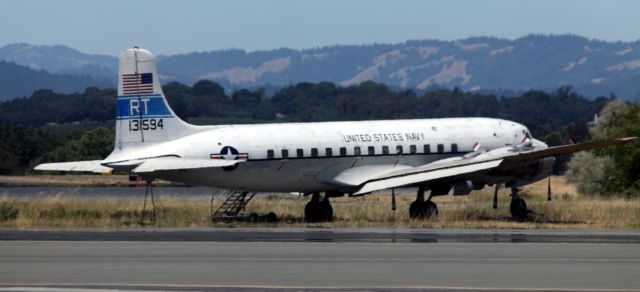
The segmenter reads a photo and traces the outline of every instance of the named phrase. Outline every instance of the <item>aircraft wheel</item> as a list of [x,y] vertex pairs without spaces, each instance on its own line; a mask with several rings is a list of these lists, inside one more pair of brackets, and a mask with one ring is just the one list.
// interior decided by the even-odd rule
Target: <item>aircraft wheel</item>
[[277,215],[273,212],[271,212],[267,214],[265,220],[266,218],[266,222],[270,223],[274,223],[278,221]]
[[305,205],[304,214],[305,212],[305,222],[314,223],[312,222],[317,222],[319,219],[320,202],[314,201],[312,200]]
[[333,217],[333,210],[331,205],[328,199],[325,199],[320,203],[321,211],[318,213],[322,215],[321,216],[320,221],[324,221],[328,222],[332,221]]
[[430,218],[439,216],[438,215],[438,211],[437,206],[434,202],[430,201],[426,201],[423,206],[425,218]]
[[422,209],[422,202],[416,201],[415,201],[411,203],[409,209],[409,214],[411,219],[419,219],[424,217],[424,213]]
[[257,213],[253,212],[252,211],[249,215],[249,221],[252,223],[257,223],[259,219],[259,215]]
[[515,197],[511,200],[510,207],[510,211],[513,218],[521,222],[526,220],[527,219],[528,211],[527,207],[526,202],[525,200],[519,197]]
[[425,201],[421,202],[415,201],[410,204],[409,211],[411,219],[426,219],[434,217],[438,215],[437,205],[431,201]]

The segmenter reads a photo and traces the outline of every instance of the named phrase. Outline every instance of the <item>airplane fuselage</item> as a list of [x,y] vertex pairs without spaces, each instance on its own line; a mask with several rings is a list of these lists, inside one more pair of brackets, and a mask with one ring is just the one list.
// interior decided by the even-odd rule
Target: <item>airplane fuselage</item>
[[156,172],[158,178],[191,184],[244,190],[292,192],[349,191],[334,180],[335,175],[347,169],[365,165],[386,166],[378,171],[389,171],[390,169],[422,165],[445,158],[460,156],[473,151],[474,144],[478,143],[487,150],[520,143],[528,129],[522,125],[507,120],[484,118],[448,118],[405,120],[344,122],[298,123],[216,126],[200,127],[199,132],[171,141],[145,146],[143,153],[130,148],[127,159],[166,156],[176,156],[193,159],[246,159],[246,162],[227,168],[202,169]]

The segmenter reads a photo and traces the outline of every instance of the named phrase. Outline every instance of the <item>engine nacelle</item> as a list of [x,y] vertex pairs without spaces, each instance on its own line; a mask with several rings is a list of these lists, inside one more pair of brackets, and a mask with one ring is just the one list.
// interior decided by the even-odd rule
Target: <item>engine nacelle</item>
[[552,171],[555,161],[555,157],[548,157],[532,161],[526,162],[525,165],[516,171],[516,174],[523,177],[537,177],[541,175],[548,176]]
[[458,181],[452,184],[448,183],[437,184],[429,187],[431,191],[430,196],[440,196],[447,195],[451,193],[455,196],[467,195],[475,188],[474,184],[470,181]]
[[525,169],[520,168],[515,174],[515,179],[511,186],[516,187],[523,186],[535,182],[539,181],[551,175],[553,171],[553,167],[555,162],[555,157],[548,157],[533,161],[527,162]]
[[[488,172],[487,176],[483,177],[477,177],[472,180],[474,184],[486,184],[490,185],[506,183],[508,187],[515,186],[521,186],[544,179],[552,173],[553,168],[555,161],[555,157],[545,157],[547,158],[536,159],[528,161],[516,162],[507,162],[498,169],[494,169]],[[484,159],[499,158],[504,156],[508,156],[515,151],[518,152],[525,149],[515,149],[519,147],[528,147],[528,145],[522,146],[511,146],[499,148],[473,156],[473,159]]]
[[474,188],[474,184],[470,181],[458,181],[460,182],[456,182],[453,186],[453,195],[455,196],[468,195]]

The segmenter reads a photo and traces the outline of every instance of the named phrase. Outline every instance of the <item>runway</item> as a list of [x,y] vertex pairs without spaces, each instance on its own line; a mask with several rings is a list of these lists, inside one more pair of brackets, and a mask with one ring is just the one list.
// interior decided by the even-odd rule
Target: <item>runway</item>
[[[553,233],[562,239],[561,232],[525,231],[467,231],[478,239],[489,237],[507,238],[509,234],[516,233],[521,238],[538,238],[538,240],[511,241],[463,240],[464,231],[413,231],[418,234],[427,234],[435,238],[456,238],[460,240],[423,241],[398,240],[394,243],[380,240],[336,240],[332,241],[258,240],[265,237],[298,232],[278,229],[269,231],[243,230],[211,230],[210,235],[224,231],[249,240],[232,240],[232,235],[225,235],[223,240],[185,240],[184,235],[190,232],[206,234],[205,230],[189,230],[155,231],[165,237],[161,240],[148,240],[155,236],[147,234],[146,240],[126,240],[120,236],[108,241],[110,231],[104,232],[100,241],[72,237],[73,232],[60,232],[68,238],[52,239],[53,234],[38,238],[38,232],[29,233],[32,239],[8,237],[18,231],[0,230],[0,291],[17,287],[27,287],[160,290],[364,290],[497,290],[638,290],[640,285],[640,244],[629,239],[638,238],[638,232],[567,232],[575,237],[599,238],[606,234],[618,239],[618,243],[606,243],[595,241],[580,243],[573,240],[552,240]],[[409,231],[370,230],[362,233],[397,234],[413,234]],[[355,237],[356,231],[335,229],[334,234],[345,234]],[[178,233],[183,239],[169,240]]]
[[511,230],[451,229],[366,229],[314,228],[125,228],[100,230],[96,229],[74,230],[33,230],[4,229],[0,228],[0,240],[49,241],[137,241],[224,242],[336,242],[391,243],[445,243],[456,242],[499,243],[631,243],[640,244],[640,232],[632,231],[588,230],[523,230],[515,229]]

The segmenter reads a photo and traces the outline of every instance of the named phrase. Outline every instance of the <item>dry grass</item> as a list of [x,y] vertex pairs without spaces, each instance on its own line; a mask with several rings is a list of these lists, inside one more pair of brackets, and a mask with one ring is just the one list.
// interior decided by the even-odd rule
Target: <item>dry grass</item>
[[[282,220],[275,226],[284,227],[290,226],[345,227],[442,228],[522,228],[526,229],[541,228],[561,229],[590,228],[640,228],[640,199],[585,197],[576,194],[575,187],[560,177],[553,179],[554,196],[552,202],[546,202],[546,181],[526,187],[524,193],[529,207],[534,212],[528,222],[518,222],[511,220],[509,213],[509,198],[507,190],[500,191],[499,210],[491,209],[492,190],[487,189],[473,193],[469,196],[458,197],[446,196],[433,198],[439,209],[439,218],[428,220],[412,220],[408,218],[408,207],[415,195],[397,195],[397,211],[391,211],[391,198],[387,192],[359,198],[332,198],[335,217],[334,222],[309,225],[302,222],[304,206],[309,199],[292,195],[257,195],[245,211],[263,214],[274,211]],[[143,202],[141,197],[132,198],[108,197],[91,198],[61,195],[56,197],[40,199],[21,199],[0,197],[0,226],[24,228],[46,227],[67,228],[106,228],[138,226]],[[191,196],[163,195],[159,188],[157,194],[158,218],[157,226],[172,227],[229,226],[223,223],[212,224],[209,220],[210,208],[210,198],[203,196]],[[233,223],[252,226],[273,226],[272,224],[260,223],[253,225],[246,223]],[[218,196],[214,201],[214,207],[220,205],[224,198]]]
[[[81,185],[106,186],[127,185],[131,183],[126,175],[100,175],[88,174],[84,175],[72,174],[68,174],[64,175],[42,175],[20,176],[0,176],[0,185],[21,186],[58,186]],[[169,184],[165,181],[155,181],[154,184]]]

